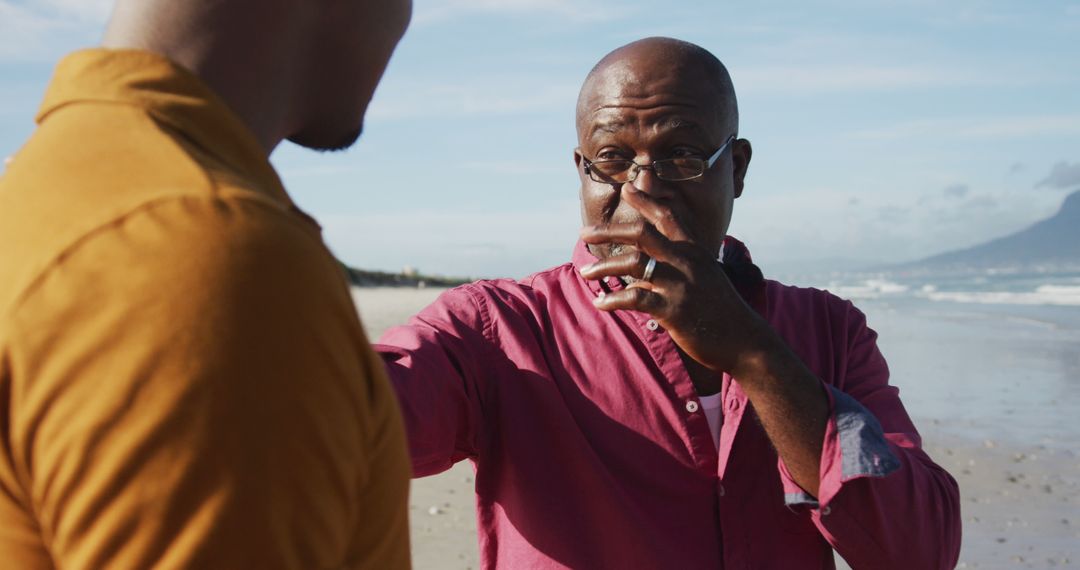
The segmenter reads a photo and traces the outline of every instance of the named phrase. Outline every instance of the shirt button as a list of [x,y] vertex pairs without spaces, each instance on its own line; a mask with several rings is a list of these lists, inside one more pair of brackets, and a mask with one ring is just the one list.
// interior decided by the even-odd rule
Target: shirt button
[[821,508],[820,512],[821,516],[826,516],[830,514],[832,509],[828,506],[824,506],[826,507]]
[[651,319],[649,320],[648,320],[646,324],[646,328],[651,331],[653,331],[657,330],[659,326],[656,320]]
[[718,495],[721,497],[725,496],[726,492],[725,488],[722,484],[718,484]]
[[686,401],[686,410],[691,413],[698,411],[699,407],[697,402],[693,400]]

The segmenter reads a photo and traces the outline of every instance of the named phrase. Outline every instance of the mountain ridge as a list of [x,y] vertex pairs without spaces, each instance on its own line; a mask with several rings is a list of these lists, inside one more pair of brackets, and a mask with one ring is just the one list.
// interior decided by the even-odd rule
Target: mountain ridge
[[1024,229],[971,247],[949,251],[912,262],[895,265],[891,270],[962,270],[1013,267],[1033,267],[1063,265],[1068,266],[1080,266],[1080,190],[1076,190],[1066,197],[1057,213]]

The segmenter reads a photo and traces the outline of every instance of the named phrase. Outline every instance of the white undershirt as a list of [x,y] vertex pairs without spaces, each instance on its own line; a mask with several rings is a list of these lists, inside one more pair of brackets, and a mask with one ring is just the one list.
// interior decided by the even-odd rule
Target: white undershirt
[[719,392],[708,396],[700,396],[699,399],[709,425],[710,431],[718,450],[719,448],[720,433],[722,422],[722,393]]

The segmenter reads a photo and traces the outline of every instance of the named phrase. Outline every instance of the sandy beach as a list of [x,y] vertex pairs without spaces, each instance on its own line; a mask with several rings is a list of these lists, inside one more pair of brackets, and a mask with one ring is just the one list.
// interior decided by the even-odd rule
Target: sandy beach
[[[1080,326],[1080,307],[1060,308],[1046,314],[1002,308],[911,300],[869,300],[857,302],[881,336],[880,343],[905,403],[921,432],[927,452],[957,478],[961,489],[965,538],[959,568],[1051,568],[1080,566],[1080,430]],[[471,463],[462,462],[444,474],[414,481],[410,505],[414,561],[417,569],[478,569]],[[439,289],[354,289],[354,297],[373,342],[386,328],[401,323],[439,295]],[[847,568],[838,557],[838,567]]]

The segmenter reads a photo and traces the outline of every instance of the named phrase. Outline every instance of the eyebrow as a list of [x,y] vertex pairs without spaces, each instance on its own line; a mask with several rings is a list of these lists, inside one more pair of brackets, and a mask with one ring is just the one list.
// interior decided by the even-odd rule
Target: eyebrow
[[615,134],[617,133],[626,126],[626,122],[618,120],[610,120],[594,123],[591,127],[588,138],[593,138],[599,133]]
[[[658,123],[657,127],[667,131],[689,130],[700,135],[707,135],[706,130],[698,123],[682,117],[675,116],[666,118]],[[628,125],[625,121],[617,120],[607,120],[594,123],[589,133],[589,139],[594,138],[598,133],[615,134]]]

